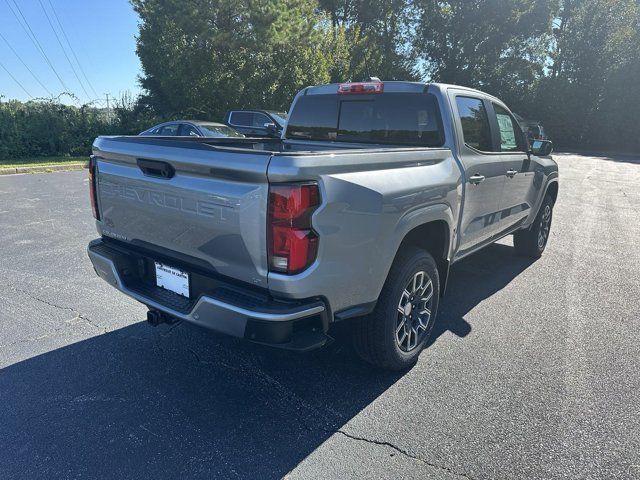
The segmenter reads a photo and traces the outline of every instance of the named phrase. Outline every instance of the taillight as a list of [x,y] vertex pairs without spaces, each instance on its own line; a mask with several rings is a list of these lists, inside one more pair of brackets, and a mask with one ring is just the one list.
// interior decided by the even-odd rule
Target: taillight
[[268,258],[270,270],[290,274],[295,274],[304,270],[312,264],[316,257],[318,245],[318,235],[312,230],[311,217],[320,204],[320,196],[317,184],[272,184],[269,188],[268,222]]
[[363,82],[343,83],[338,85],[338,89],[337,93],[342,95],[349,94],[374,94],[383,93],[384,89],[384,83],[377,81],[372,81],[370,82]]
[[97,163],[95,155],[91,155],[89,161],[88,165],[89,175],[89,183],[90,199],[93,215],[98,221],[100,218],[97,201],[97,192],[96,188],[97,176]]

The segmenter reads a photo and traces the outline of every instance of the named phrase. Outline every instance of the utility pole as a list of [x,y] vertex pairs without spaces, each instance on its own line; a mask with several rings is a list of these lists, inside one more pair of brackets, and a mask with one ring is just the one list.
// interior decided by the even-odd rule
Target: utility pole
[[110,110],[109,103],[109,93],[105,93],[106,97],[107,118],[107,121],[110,122],[111,120]]

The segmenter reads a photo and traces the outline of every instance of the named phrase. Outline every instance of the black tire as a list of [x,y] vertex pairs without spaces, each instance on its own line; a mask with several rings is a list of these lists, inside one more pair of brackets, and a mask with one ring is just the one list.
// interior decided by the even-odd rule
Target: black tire
[[514,246],[517,254],[532,258],[540,258],[548,242],[551,225],[553,209],[553,200],[551,196],[547,194],[544,199],[537,216],[533,223],[528,229],[519,231],[514,234]]
[[[354,343],[356,351],[366,361],[378,367],[389,370],[401,370],[409,368],[417,362],[420,353],[431,335],[436,318],[440,291],[439,277],[436,262],[428,252],[412,247],[400,252],[395,260],[384,285],[376,306],[372,313],[355,321],[354,330]],[[418,288],[414,296],[407,296],[405,290],[413,282],[423,278],[424,291]],[[412,325],[416,330],[414,347],[410,349],[413,333]],[[404,313],[400,313],[400,303],[405,300]],[[396,336],[405,338],[401,346]],[[429,298],[429,281],[431,282],[431,293]],[[431,311],[427,321],[426,311]],[[410,332],[408,340],[404,335]]]

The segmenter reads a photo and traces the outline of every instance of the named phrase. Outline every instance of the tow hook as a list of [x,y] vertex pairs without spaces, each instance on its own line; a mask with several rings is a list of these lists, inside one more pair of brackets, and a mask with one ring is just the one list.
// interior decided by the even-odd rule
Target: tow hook
[[151,325],[155,327],[163,323],[171,324],[175,323],[179,320],[172,316],[166,314],[157,310],[150,309],[147,313],[147,322]]

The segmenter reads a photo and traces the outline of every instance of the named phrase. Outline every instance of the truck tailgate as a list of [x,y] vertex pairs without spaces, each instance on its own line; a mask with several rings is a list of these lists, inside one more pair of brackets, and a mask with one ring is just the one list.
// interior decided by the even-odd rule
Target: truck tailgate
[[266,172],[270,157],[269,152],[220,148],[201,143],[137,137],[99,137],[93,147],[97,168],[97,194],[100,213],[98,228],[102,235],[135,245],[161,251],[165,257],[187,259],[226,276],[263,287],[267,287],[266,214],[268,187]]

